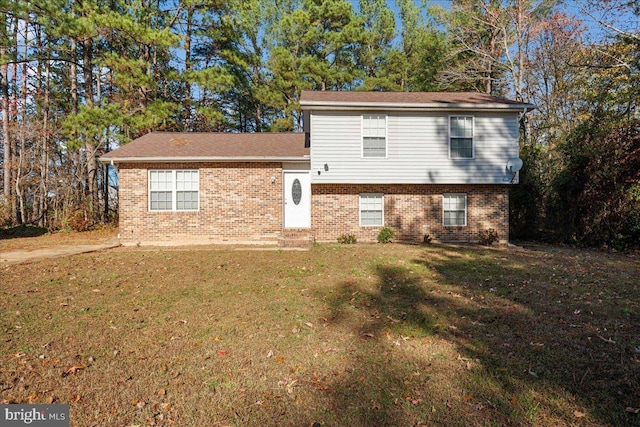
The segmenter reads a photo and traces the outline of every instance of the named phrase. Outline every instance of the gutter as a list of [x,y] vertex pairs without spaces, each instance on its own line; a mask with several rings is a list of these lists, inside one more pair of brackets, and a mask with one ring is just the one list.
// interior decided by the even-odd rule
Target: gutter
[[426,110],[433,111],[447,111],[456,110],[479,111],[488,111],[523,110],[534,108],[534,104],[487,104],[453,103],[449,104],[441,103],[418,104],[414,103],[403,103],[343,102],[319,101],[300,102],[301,109],[328,110],[337,110],[341,111],[352,110],[375,110],[398,111],[422,111]]
[[106,157],[104,156],[99,158],[100,163],[109,163],[112,165],[115,163],[173,163],[180,162],[199,163],[222,162],[232,163],[247,162],[310,162],[310,156],[296,157]]

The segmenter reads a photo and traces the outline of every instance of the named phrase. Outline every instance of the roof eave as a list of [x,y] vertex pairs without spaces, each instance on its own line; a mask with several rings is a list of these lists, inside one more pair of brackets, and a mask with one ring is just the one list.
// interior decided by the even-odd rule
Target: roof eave
[[99,161],[103,163],[176,163],[181,162],[198,163],[221,162],[227,162],[231,163],[244,162],[294,162],[309,161],[310,157],[307,155],[301,157],[297,156],[255,157],[110,157],[105,155],[99,158]]
[[308,109],[321,110],[319,111],[332,110],[344,111],[355,110],[375,110],[398,111],[449,111],[454,110],[477,111],[518,111],[529,110],[535,108],[533,104],[524,103],[520,104],[503,104],[489,103],[485,104],[463,103],[402,103],[361,102],[311,101],[301,101],[300,105],[303,110]]

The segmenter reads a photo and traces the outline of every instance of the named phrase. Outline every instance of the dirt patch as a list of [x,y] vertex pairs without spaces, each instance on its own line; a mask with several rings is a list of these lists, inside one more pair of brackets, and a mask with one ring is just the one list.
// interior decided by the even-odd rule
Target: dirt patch
[[117,240],[112,240],[104,243],[89,245],[60,245],[37,249],[19,250],[12,250],[0,252],[0,265],[4,265],[28,262],[50,258],[58,258],[75,255],[111,249],[121,246]]

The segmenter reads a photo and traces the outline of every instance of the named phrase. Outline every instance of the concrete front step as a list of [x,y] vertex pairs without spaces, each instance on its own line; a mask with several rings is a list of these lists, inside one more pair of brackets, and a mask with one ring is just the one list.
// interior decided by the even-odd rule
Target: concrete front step
[[281,236],[278,241],[280,247],[310,248],[314,240],[313,236],[308,229],[284,229],[281,234]]

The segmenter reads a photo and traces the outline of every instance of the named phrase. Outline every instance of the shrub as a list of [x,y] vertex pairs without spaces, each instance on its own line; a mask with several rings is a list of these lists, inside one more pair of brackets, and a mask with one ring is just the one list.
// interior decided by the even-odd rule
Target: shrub
[[380,230],[380,231],[377,237],[378,242],[381,243],[390,243],[395,236],[395,233],[393,229],[389,227],[385,227]]
[[340,235],[337,239],[338,243],[343,244],[353,244],[357,243],[357,239],[355,235],[353,234],[345,234],[347,233]]
[[90,228],[90,224],[86,216],[85,210],[77,209],[73,214],[69,216],[68,221],[68,225],[73,231],[80,232],[88,231]]
[[487,246],[491,246],[493,243],[498,241],[499,240],[497,231],[494,229],[489,229],[487,230],[481,230],[479,233],[479,244]]
[[0,198],[0,228],[10,227],[12,219],[11,218],[11,214],[10,209],[8,204],[3,201],[1,197]]

